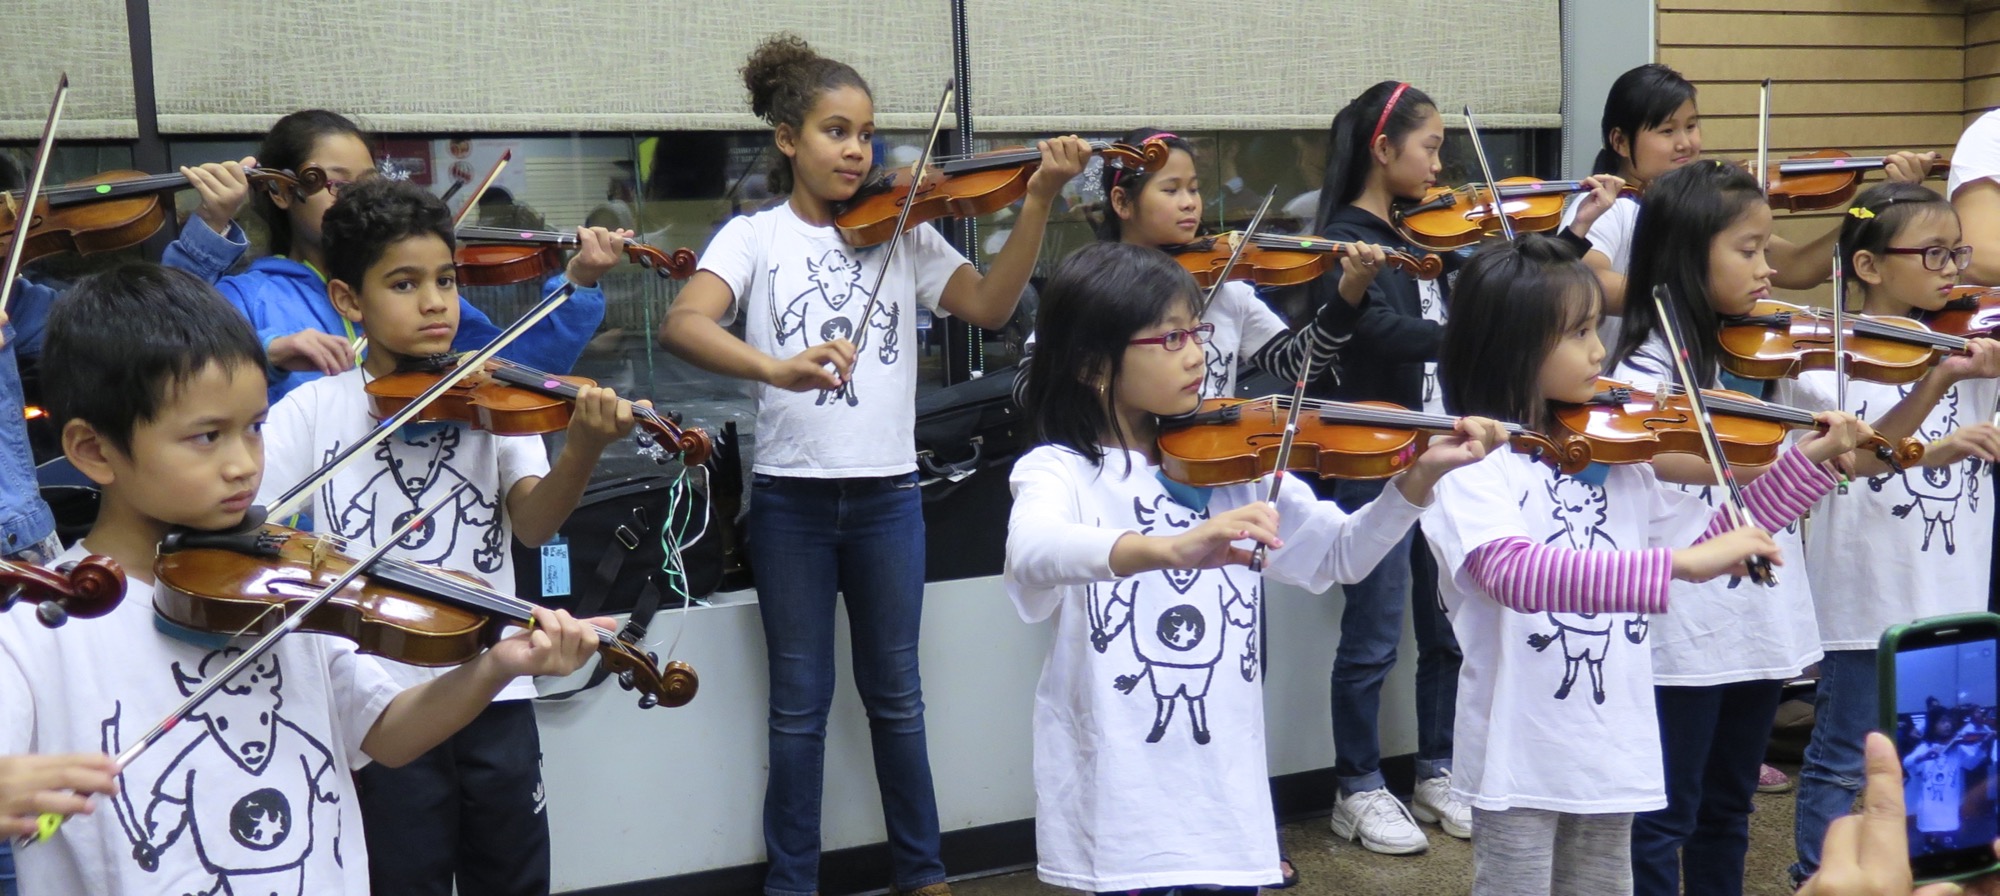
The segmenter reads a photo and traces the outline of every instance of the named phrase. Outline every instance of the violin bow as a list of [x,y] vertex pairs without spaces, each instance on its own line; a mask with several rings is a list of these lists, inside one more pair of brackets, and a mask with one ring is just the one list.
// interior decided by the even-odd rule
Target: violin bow
[[[511,160],[511,148],[503,151],[493,166],[453,216],[452,225],[455,233],[468,214],[477,204]],[[355,363],[359,363],[367,347],[368,337],[364,333],[357,336],[350,347]],[[459,180],[447,193],[446,197],[457,190],[464,182]]]
[[1504,201],[1501,196],[1498,183],[1483,147],[1483,143],[1474,115],[1468,104],[1462,110],[1476,158],[1486,181],[1492,210],[1500,223],[1503,235],[1510,243],[1516,240],[1516,233],[1504,209]]
[[283,519],[295,512],[335,475],[415,416],[434,399],[480,368],[529,328],[538,323],[566,301],[575,290],[575,285],[566,281],[526,314],[497,335],[489,344],[460,358],[457,366],[417,396],[405,407],[379,423],[369,434],[354,442],[286,492],[264,511],[264,519]]
[[1758,122],[1758,141],[1756,161],[1756,174],[1762,193],[1768,198],[1770,186],[1768,171],[1769,149],[1769,123],[1771,91],[1773,80],[1766,77],[1760,84]]
[[924,172],[928,167],[940,132],[944,113],[951,106],[955,93],[955,78],[948,78],[934,114],[934,119],[919,157],[911,166],[909,190],[898,214],[894,231],[888,241],[881,264],[861,316],[855,327],[855,363],[859,363],[862,352],[866,345],[874,314],[879,302],[879,293],[907,223]]
[[36,206],[39,202],[53,150],[56,131],[66,100],[69,84],[66,72],[59,74],[59,80],[33,164],[30,179],[23,195],[22,205],[15,209],[16,223],[14,235],[9,247],[4,269],[0,269],[0,315],[4,315],[12,295],[30,231],[33,225]]
[[1224,283],[1228,282],[1228,276],[1253,240],[1274,199],[1276,188],[1274,184],[1267,192],[1259,208],[1243,231],[1237,232],[1231,254],[1202,298],[1196,313],[1197,318],[1205,313]]
[[[1267,492],[1266,502],[1275,505],[1285,474],[1285,467],[1297,435],[1305,388],[1312,374],[1309,363],[1302,363],[1295,382],[1291,405],[1287,412],[1287,420],[1282,434],[1272,482]],[[1244,231],[1240,234],[1231,256],[1225,264],[1203,300],[1202,312],[1209,306],[1223,284],[1228,282],[1228,275],[1254,237],[1274,199],[1275,185],[1267,193],[1258,210]],[[1267,556],[1267,547],[1260,543],[1254,551],[1249,565],[1250,571],[1262,573]]]
[[[1652,292],[1656,313],[1679,379],[1702,438],[1704,453],[1717,482],[1727,488],[1729,499],[1727,509],[1738,527],[1752,525],[1754,521],[1748,510],[1731,466],[1726,462],[1701,390],[1692,374],[1692,364],[1679,331],[1679,319],[1674,315],[1667,286],[1659,283]],[[1752,582],[1769,586],[1777,585],[1777,578],[1767,558],[1753,556],[1745,562]]]
[[[1844,412],[1847,408],[1848,366],[1844,348],[1845,313],[1846,295],[1844,286],[1842,248],[1836,240],[1832,267],[1833,285],[1832,348],[1834,356],[1833,372],[1835,377],[1836,398],[1835,407]],[[1841,474],[1837,486],[1837,494],[1844,495],[1849,493],[1849,481],[1847,475]]]
[[[454,500],[471,483],[462,481],[440,500],[421,510],[363,557],[356,559],[349,568],[297,609],[288,613],[280,624],[265,634],[216,674],[212,675],[177,707],[136,742],[122,751],[113,762],[118,774],[162,738],[237,674],[276,645],[279,640],[301,627],[313,613],[391,551],[412,531]],[[63,815],[45,812],[38,818],[38,832],[23,837],[19,842],[23,847],[52,838],[63,825]]]

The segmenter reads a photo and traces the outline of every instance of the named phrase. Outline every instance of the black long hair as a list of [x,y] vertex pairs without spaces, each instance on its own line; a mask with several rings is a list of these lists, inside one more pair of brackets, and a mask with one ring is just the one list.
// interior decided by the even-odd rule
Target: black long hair
[[1666,286],[1688,342],[1694,373],[1705,387],[1713,387],[1718,370],[1720,318],[1710,302],[1709,264],[1712,241],[1749,209],[1766,201],[1755,178],[1737,165],[1709,160],[1694,162],[1663,175],[1649,186],[1632,237],[1622,329],[1611,363],[1623,362],[1637,352],[1661,325],[1651,297],[1656,286]]
[[1838,245],[1843,256],[1843,279],[1851,285],[1867,286],[1857,275],[1853,261],[1856,253],[1866,251],[1880,259],[1907,224],[1926,214],[1953,213],[1953,208],[1943,196],[1919,183],[1883,182],[1864,191],[1852,202],[1849,213],[1843,216]]
[[1565,334],[1587,323],[1603,306],[1602,288],[1593,272],[1583,264],[1574,248],[1561,240],[1529,232],[1513,242],[1493,242],[1478,252],[1460,271],[1454,286],[1452,312],[1444,327],[1437,372],[1445,406],[1453,414],[1486,416],[1544,430],[1548,405],[1539,388],[1540,370],[1551,350]]
[[1200,292],[1188,271],[1159,249],[1116,242],[1093,242],[1064,258],[1042,288],[1036,323],[1038,342],[1028,368],[1022,402],[1039,441],[1067,447],[1101,466],[1105,453],[1099,439],[1108,431],[1121,441],[1125,438],[1114,415],[1109,415],[1093,380],[1097,370],[1105,371],[1104,394],[1116,394],[1128,340],[1167,317],[1178,304],[1193,310]]
[[[260,145],[256,158],[261,167],[296,171],[310,157],[319,140],[330,136],[351,135],[368,145],[368,138],[353,121],[337,113],[321,109],[308,109],[290,113],[275,123]],[[255,212],[265,223],[269,236],[269,251],[273,254],[289,253],[293,235],[290,221],[285,209],[279,208],[265,190],[252,190],[251,199]]]
[[1592,171],[1597,174],[1619,174],[1623,158],[1613,148],[1611,133],[1616,130],[1624,136],[1629,147],[1635,144],[1639,131],[1660,127],[1684,104],[1696,98],[1696,87],[1675,70],[1663,64],[1651,63],[1628,70],[1615,81],[1608,92],[1600,124],[1602,147],[1596,157]]
[[[1118,242],[1122,237],[1122,222],[1118,217],[1112,195],[1113,189],[1122,189],[1136,210],[1139,194],[1154,175],[1153,171],[1129,170],[1107,166],[1103,170],[1104,203],[1101,217],[1092,223],[1097,239]],[[1127,146],[1140,147],[1147,141],[1161,142],[1170,150],[1177,150],[1187,153],[1191,160],[1198,160],[1192,144],[1185,138],[1158,128],[1142,127],[1129,132],[1119,141]]]
[[[800,131],[821,93],[851,86],[872,97],[872,90],[855,69],[845,63],[822,56],[801,37],[785,32],[769,36],[755,48],[739,71],[750,94],[752,112],[775,128],[783,124]],[[773,195],[791,193],[794,183],[792,161],[779,152],[768,175],[768,188]]]
[[[1352,203],[1361,193],[1372,165],[1371,145],[1379,121],[1391,145],[1397,145],[1435,110],[1435,104],[1427,94],[1416,88],[1397,81],[1383,81],[1368,88],[1338,112],[1329,127],[1326,168],[1313,230],[1320,233],[1338,209]],[[1402,91],[1384,122],[1383,111],[1400,86]]]

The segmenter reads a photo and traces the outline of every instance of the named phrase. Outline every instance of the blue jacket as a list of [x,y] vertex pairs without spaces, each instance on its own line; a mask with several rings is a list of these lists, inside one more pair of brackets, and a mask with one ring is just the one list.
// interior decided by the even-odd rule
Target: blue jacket
[[[221,279],[216,284],[221,293],[250,319],[266,349],[272,340],[310,329],[347,337],[352,325],[335,310],[328,296],[325,278],[311,266],[285,257],[273,256],[254,260],[247,271]],[[578,287],[570,300],[498,354],[502,357],[551,374],[570,372],[604,317],[605,299],[602,289]],[[501,330],[486,315],[461,297],[461,317],[453,348],[462,351],[476,349],[490,342]],[[317,371],[297,372],[271,369],[269,399],[272,404],[296,387],[322,376]],[[543,285],[545,294],[564,282],[560,274]]]
[[[57,289],[19,277],[9,304],[9,320],[0,351],[0,557],[31,547],[55,531],[53,513],[40,496],[24,416],[24,394],[17,361],[38,359],[42,351],[49,309],[59,294]],[[232,265],[248,245],[242,231],[233,224],[227,235],[219,235],[198,222],[191,222],[165,252],[162,262],[212,282]]]

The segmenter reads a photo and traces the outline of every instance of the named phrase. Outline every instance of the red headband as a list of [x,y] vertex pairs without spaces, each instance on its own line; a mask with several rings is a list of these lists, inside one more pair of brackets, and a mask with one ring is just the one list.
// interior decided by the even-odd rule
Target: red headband
[[1410,86],[1407,82],[1399,82],[1387,102],[1369,139],[1368,143],[1371,147],[1374,140],[1382,136],[1387,122],[1399,99]]

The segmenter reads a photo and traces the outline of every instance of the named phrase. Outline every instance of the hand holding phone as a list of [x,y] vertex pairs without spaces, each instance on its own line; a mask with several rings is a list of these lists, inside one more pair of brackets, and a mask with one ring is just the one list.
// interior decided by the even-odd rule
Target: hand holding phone
[[1902,768],[1893,741],[1882,733],[1870,733],[1866,743],[1866,779],[1861,812],[1835,820],[1825,836],[1820,870],[1797,891],[1797,896],[1947,896],[1968,892],[1988,896],[2000,892],[2000,880],[1991,877],[1969,883],[1964,890],[1954,883],[1936,883],[1915,891],[1910,867]]
[[[1883,637],[1878,658],[1882,731],[1891,732],[1899,771],[1895,796],[1904,826],[1910,872],[1918,883],[1959,880],[2000,870],[1992,844],[2000,833],[2000,755],[1996,755],[1990,722],[2000,710],[2000,616],[1982,613],[1940,617],[1891,628]],[[1870,790],[1880,790],[1875,781],[1872,753]]]

